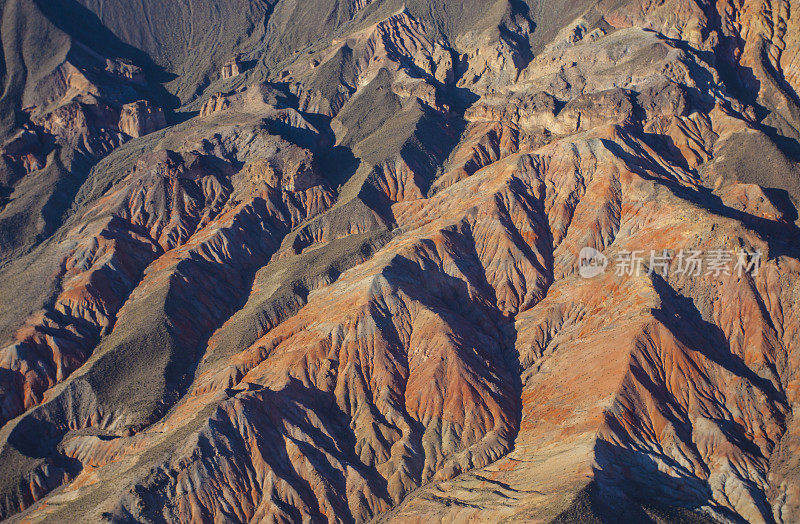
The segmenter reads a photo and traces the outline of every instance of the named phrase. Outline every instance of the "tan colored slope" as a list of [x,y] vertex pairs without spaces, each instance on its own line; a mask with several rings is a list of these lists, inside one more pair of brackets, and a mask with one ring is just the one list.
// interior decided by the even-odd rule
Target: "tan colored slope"
[[[475,399],[465,403],[461,383],[470,384],[470,373],[463,367],[460,373],[448,373],[450,356],[438,365],[429,364],[418,368],[434,380],[428,383],[434,387],[424,397],[426,404],[420,404],[410,392],[427,391],[419,386],[406,386],[398,391],[406,398],[398,408],[392,392],[398,380],[409,385],[416,383],[414,359],[438,360],[437,355],[450,344],[459,353],[472,346],[469,341],[477,339],[464,331],[466,324],[459,324],[460,336],[432,344],[423,341],[415,342],[415,332],[424,328],[428,340],[438,340],[434,334],[443,329],[452,334],[448,325],[460,318],[435,313],[428,322],[421,319],[430,316],[430,308],[450,310],[446,296],[452,292],[446,282],[428,288],[439,298],[430,306],[407,295],[404,283],[423,262],[431,269],[438,265],[442,273],[455,272],[456,281],[466,281],[469,294],[469,274],[462,274],[455,265],[447,264],[446,253],[458,247],[459,227],[441,236],[453,219],[418,222],[426,206],[403,204],[408,207],[407,223],[417,226],[409,231],[407,240],[403,236],[391,242],[363,267],[345,272],[340,281],[324,294],[311,294],[309,303],[297,316],[271,331],[250,349],[232,361],[239,371],[221,370],[221,373],[206,372],[196,383],[196,394],[188,397],[186,409],[179,406],[167,420],[165,428],[180,422],[183,413],[197,412],[198,408],[189,408],[190,404],[204,403],[219,397],[220,389],[238,384],[246,389],[237,395],[243,402],[247,397],[267,401],[262,395],[268,393],[285,403],[290,397],[303,411],[332,402],[356,424],[351,430],[355,435],[342,440],[349,433],[337,424],[324,431],[324,421],[314,422],[314,419],[295,422],[298,433],[285,443],[296,474],[305,479],[323,478],[316,475],[330,475],[328,468],[312,458],[314,449],[325,449],[335,464],[342,463],[344,456],[348,462],[355,461],[356,470],[376,468],[378,472],[396,462],[408,465],[404,468],[393,466],[387,470],[395,472],[386,488],[388,491],[375,493],[367,480],[353,480],[353,487],[346,487],[345,492],[361,492],[367,501],[363,515],[372,513],[385,504],[385,497],[399,497],[407,488],[403,479],[413,464],[419,468],[420,480],[436,480],[426,465],[428,460],[436,460],[436,449],[448,440],[439,440],[454,431],[436,420],[444,414],[458,413],[456,406],[479,405],[478,409],[491,409],[486,399],[494,397],[488,391],[478,397],[481,401],[475,404]],[[490,493],[498,491],[502,494],[499,516],[513,516],[516,512],[541,512],[544,516],[565,505],[565,488],[577,491],[604,457],[598,450],[610,441],[615,427],[609,418],[614,409],[622,409],[630,401],[638,411],[646,406],[638,395],[632,399],[626,394],[626,381],[634,380],[638,352],[646,352],[649,340],[662,352],[669,352],[671,358],[686,358],[687,350],[680,345],[670,347],[663,335],[674,340],[674,335],[669,334],[670,320],[666,327],[662,315],[675,315],[670,309],[683,307],[669,302],[676,299],[663,291],[666,284],[650,277],[627,280],[609,276],[600,281],[586,282],[573,275],[564,278],[548,292],[548,297],[516,318],[517,343],[522,365],[530,371],[523,374],[522,420],[514,451],[504,460],[481,469],[480,457],[489,452],[491,457],[491,441],[479,446],[465,447],[451,459],[451,467],[445,462],[433,469],[444,468],[440,474],[447,478],[461,470],[460,460],[467,460],[471,466],[480,468],[475,472],[456,478],[454,488],[447,484],[423,489],[423,494],[429,493],[427,490],[447,489],[439,495],[422,495],[422,499],[448,500],[454,497],[461,503],[476,504],[481,517],[491,519],[486,511],[498,502],[494,500],[498,496]],[[620,205],[624,209],[619,227],[624,231],[635,223],[648,222],[654,216],[662,218],[660,228],[664,231],[647,231],[644,238],[628,238],[617,232],[617,241],[626,241],[632,247],[641,242],[655,239],[679,241],[684,238],[692,238],[691,227],[707,229],[711,223],[721,223],[721,220],[706,214],[704,220],[688,223],[679,219],[671,221],[662,220],[668,216],[680,216],[680,208],[686,204],[674,197],[667,198],[670,203],[631,206],[637,196],[657,190],[666,196],[667,189],[658,190],[659,184],[625,170],[624,165],[612,160],[620,169],[598,171],[592,175],[592,182],[601,187],[606,176],[619,180],[621,190],[618,195],[625,195]],[[441,193],[430,204],[442,209],[443,202],[449,202],[450,211],[458,214],[463,208],[478,211],[475,222],[467,221],[474,234],[492,224],[492,213],[481,219],[484,207],[488,211],[497,197],[488,189],[500,183],[498,196],[515,184],[512,181],[536,180],[540,176],[546,179],[547,173],[563,176],[565,169],[551,163],[545,174],[531,168],[529,163],[507,162],[507,167],[496,165]],[[188,518],[186,511],[225,511],[217,505],[228,496],[220,494],[213,487],[225,477],[224,485],[234,481],[227,472],[230,467],[204,460],[202,451],[199,456],[185,464],[176,455],[166,468],[171,472],[180,463],[174,482],[192,482],[194,486],[183,503],[169,502],[173,518]],[[280,466],[267,457],[278,457],[274,440],[244,444],[253,450],[247,455],[238,452],[227,457],[239,464],[234,470],[251,463],[257,470],[264,468],[265,482],[272,482],[272,474],[287,479]],[[240,498],[250,490],[230,492],[239,501],[233,507],[252,507],[253,517],[263,511],[274,513],[279,506],[273,505],[294,490],[297,483],[284,480],[289,483],[272,494],[270,500]],[[425,428],[432,423],[433,433],[427,428],[419,436],[426,458],[424,462],[414,459],[414,446],[403,446],[402,413],[406,410],[411,419],[421,422]],[[337,510],[337,491],[331,492],[321,486],[319,491],[312,487],[318,503],[308,506],[308,500],[299,507],[310,515],[319,510],[323,515]],[[535,279],[536,271],[524,278],[517,271],[505,275],[517,275],[512,279],[502,278],[489,286],[496,292]],[[400,336],[401,345],[409,354],[386,369],[382,363],[391,361],[393,343],[385,338],[389,332]],[[591,163],[609,152],[599,149],[597,139],[588,139],[583,161]],[[375,301],[389,308],[389,326],[396,326],[387,332],[386,320],[378,322],[377,318],[388,318],[371,306],[358,313],[362,306],[356,305],[366,300],[365,306]],[[85,446],[107,447],[110,444],[98,440],[93,444],[85,436],[69,440],[81,446],[74,451],[82,455],[87,452]],[[371,423],[371,410],[363,411],[361,398],[374,398],[382,417]],[[163,439],[162,429],[146,431],[135,439],[145,443],[151,439],[156,442]],[[416,497],[401,505],[396,516],[423,510],[415,507]],[[551,210],[558,205],[559,194],[541,196]],[[660,445],[664,445],[663,418],[656,419],[661,426],[653,436]],[[758,480],[758,465],[752,465],[753,471],[744,470],[745,481]],[[213,431],[213,439],[231,439],[231,429]],[[466,420],[485,425],[489,420],[472,411]],[[753,384],[757,392],[766,386],[747,375],[737,378]],[[466,426],[454,435],[462,442],[473,432]],[[313,443],[313,448],[296,448],[290,443],[297,439]],[[749,395],[731,394],[731,403],[749,402]],[[251,429],[259,434],[278,423],[283,428],[283,422],[261,422],[263,430]],[[648,434],[637,428],[614,438],[630,438],[631,435]],[[613,308],[616,328],[607,329],[608,313]],[[322,440],[326,432],[333,431],[332,448]],[[339,448],[349,438],[357,445],[351,450]],[[698,459],[700,464],[710,467],[712,454]],[[715,366],[714,361],[701,360],[691,366]],[[492,260],[492,251],[477,250],[479,261],[482,252],[489,256],[482,260]],[[434,242],[424,249],[428,234],[435,233]],[[748,449],[736,449],[736,453],[747,460]],[[172,489],[153,487],[162,497]],[[189,473],[194,467],[204,472],[200,477]],[[481,487],[489,486],[490,495],[480,495]],[[389,263],[381,273],[375,273],[373,268]],[[397,443],[388,448],[382,443],[386,438]],[[737,512],[747,514],[747,506],[734,507]],[[111,469],[115,476],[125,477],[116,467]],[[450,394],[462,399],[451,405]],[[484,266],[484,274],[488,277],[491,264]],[[705,373],[701,373],[689,383],[695,384]],[[432,448],[425,447],[428,439],[433,437]],[[480,297],[481,287],[476,284],[476,298]],[[608,468],[599,470],[617,478]],[[236,410],[247,414],[247,408],[244,405]],[[464,483],[465,499],[458,488]],[[770,432],[780,432],[780,422]],[[376,354],[389,352],[386,356],[376,359]],[[114,440],[112,450],[123,443]],[[430,418],[423,413],[441,413]],[[246,455],[252,457],[243,464],[240,463]],[[361,481],[367,484],[361,488],[355,488]],[[585,300],[575,299],[587,292]],[[591,384],[590,394],[586,392],[586,384]],[[408,261],[398,265],[398,257]],[[98,451],[88,451],[88,456],[94,456]],[[437,247],[436,237],[444,245]],[[473,382],[467,391],[479,385]],[[654,335],[658,330],[664,330],[662,335]],[[724,424],[724,414],[717,424]],[[346,507],[354,508],[352,499]],[[668,458],[669,452],[658,450]],[[488,195],[470,198],[466,195]],[[677,206],[671,212],[666,206]],[[91,475],[102,475],[102,469]],[[296,508],[299,501],[291,498]],[[486,433],[486,425],[478,434]],[[613,485],[603,485],[607,489],[613,489]],[[80,481],[75,484],[75,488],[84,484]],[[451,198],[460,192],[461,198]],[[480,374],[485,385],[485,373]],[[669,399],[659,398],[660,404]],[[423,412],[418,411],[422,406],[427,406]],[[698,321],[687,317],[689,323]],[[436,401],[443,392],[446,396]],[[699,435],[704,430],[700,423]],[[406,431],[413,435],[411,426]],[[604,432],[613,432],[602,438]],[[398,455],[388,449],[397,449]],[[251,455],[259,450],[257,458]],[[123,451],[123,457],[132,451]],[[348,306],[339,305],[347,300]],[[503,491],[502,486],[512,486]],[[564,184],[562,191],[569,191]],[[320,394],[319,400],[311,400]],[[310,392],[319,391],[309,397]],[[262,492],[264,485],[257,492]]]

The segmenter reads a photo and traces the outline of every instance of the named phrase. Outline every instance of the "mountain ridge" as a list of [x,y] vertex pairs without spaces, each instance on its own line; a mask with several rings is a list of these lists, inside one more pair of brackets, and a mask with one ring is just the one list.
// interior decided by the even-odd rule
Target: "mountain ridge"
[[[44,3],[20,0],[3,3],[4,80],[3,115],[18,115],[3,136],[0,284],[0,515],[13,521],[337,521],[608,521],[792,522],[800,506],[794,450],[797,441],[797,255],[798,17],[789,0],[544,3],[501,0],[493,3],[361,1],[214,2],[212,7],[93,1]],[[616,262],[635,252],[742,250],[763,255],[758,272],[709,271],[696,275],[670,271],[619,272],[613,265],[596,278],[582,278],[578,261],[585,246]],[[17,17],[63,44],[49,50]],[[23,46],[33,58],[20,59],[6,50]]]

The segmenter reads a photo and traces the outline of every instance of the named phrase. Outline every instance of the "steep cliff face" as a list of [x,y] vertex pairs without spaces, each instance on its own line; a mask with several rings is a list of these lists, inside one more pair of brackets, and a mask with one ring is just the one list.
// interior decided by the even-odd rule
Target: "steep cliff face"
[[[537,2],[365,1],[190,2],[179,13],[159,2],[107,2],[6,2],[3,12],[6,89],[1,105],[15,109],[4,136],[0,214],[0,515],[13,521],[454,522],[796,522],[800,517],[798,357],[800,270],[796,201],[800,198],[799,9],[792,1]],[[38,28],[60,45],[32,56],[30,30]],[[586,274],[586,249],[602,264]],[[706,265],[686,269],[690,253]]]

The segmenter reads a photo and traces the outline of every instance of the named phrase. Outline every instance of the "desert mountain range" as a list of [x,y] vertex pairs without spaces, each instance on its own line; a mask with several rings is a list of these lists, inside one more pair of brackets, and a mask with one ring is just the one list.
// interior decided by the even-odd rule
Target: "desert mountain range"
[[0,41],[0,518],[13,522],[448,522],[651,522],[800,523],[800,359],[800,2],[791,0],[3,0]]

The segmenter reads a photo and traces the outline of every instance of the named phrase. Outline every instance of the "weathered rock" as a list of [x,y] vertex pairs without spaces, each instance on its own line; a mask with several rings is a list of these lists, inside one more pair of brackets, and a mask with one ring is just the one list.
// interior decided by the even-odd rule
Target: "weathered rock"
[[125,104],[122,108],[119,121],[119,130],[132,137],[139,137],[161,129],[166,126],[166,120],[163,112],[161,108],[153,106],[150,102],[142,100],[128,104]]
[[241,72],[242,63],[239,57],[235,57],[223,64],[221,71],[221,79],[227,79],[239,75]]
[[142,68],[134,64],[124,61],[118,60],[106,59],[106,65],[105,70],[109,72],[138,84],[146,84],[146,76]]

